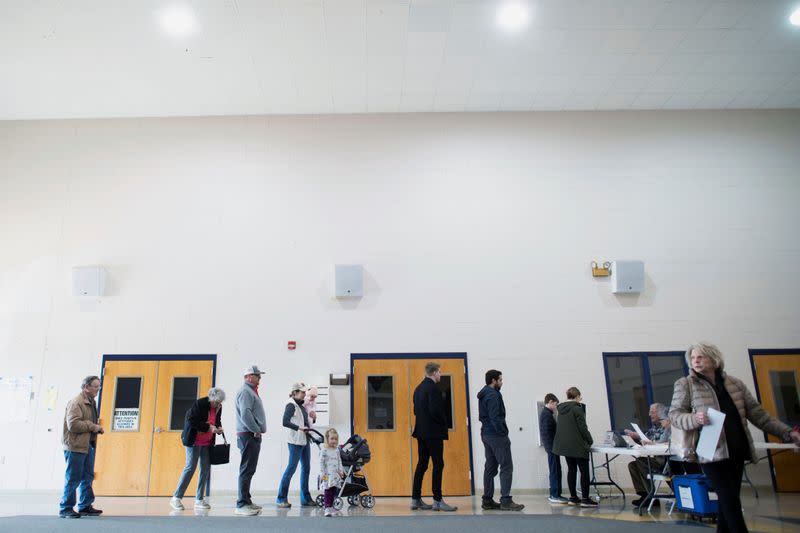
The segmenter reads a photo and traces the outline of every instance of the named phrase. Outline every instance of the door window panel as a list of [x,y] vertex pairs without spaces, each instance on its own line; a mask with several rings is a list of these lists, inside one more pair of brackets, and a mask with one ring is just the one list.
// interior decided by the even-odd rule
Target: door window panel
[[372,376],[367,376],[367,429],[370,431],[395,431],[394,402],[395,396],[393,375],[374,375]]
[[138,431],[139,427],[140,407],[142,377],[117,377],[116,383],[112,424],[112,431]]
[[792,425],[800,421],[800,393],[798,389],[796,372],[791,370],[773,370],[769,373],[777,414],[777,418],[786,423]]
[[453,430],[454,429],[453,420],[453,409],[452,386],[452,377],[449,375],[441,375],[440,381],[437,385],[440,392],[441,392],[445,407],[445,411],[448,429]]
[[169,431],[181,431],[183,428],[185,415],[192,405],[198,398],[199,377],[174,377],[173,381]]

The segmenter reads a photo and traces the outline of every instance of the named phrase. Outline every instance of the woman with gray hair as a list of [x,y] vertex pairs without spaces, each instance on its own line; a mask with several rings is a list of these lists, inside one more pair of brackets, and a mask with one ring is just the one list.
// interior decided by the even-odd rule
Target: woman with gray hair
[[186,463],[179,480],[174,494],[170,501],[172,508],[176,510],[183,510],[184,506],[181,501],[199,462],[200,466],[194,508],[200,510],[210,510],[210,505],[204,500],[204,496],[210,472],[210,448],[214,442],[215,434],[224,433],[221,424],[221,405],[225,398],[225,393],[221,388],[212,387],[208,392],[207,396],[196,400],[185,416],[184,428],[181,435],[182,442],[186,448]]
[[[744,462],[757,460],[747,421],[764,431],[800,446],[800,432],[794,431],[787,425],[769,415],[755,399],[741,380],[725,373],[722,354],[716,346],[705,343],[691,345],[685,355],[690,368],[689,375],[676,381],[670,412],[670,420],[675,427],[698,435],[702,426],[709,424],[708,409],[713,408],[725,414],[722,433],[712,458],[697,457],[703,471],[717,490],[719,507],[717,521],[717,532],[744,533],[748,531],[742,512],[740,493]],[[694,453],[694,450],[677,450],[685,455]]]

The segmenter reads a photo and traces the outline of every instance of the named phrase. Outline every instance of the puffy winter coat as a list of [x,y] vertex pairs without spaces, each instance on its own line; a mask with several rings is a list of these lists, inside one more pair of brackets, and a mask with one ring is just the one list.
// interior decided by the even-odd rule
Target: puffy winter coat
[[[715,392],[710,383],[698,376],[694,370],[690,370],[689,375],[676,381],[669,415],[672,425],[682,430],[697,430],[700,426],[695,419],[694,413],[701,412],[705,413],[710,407],[720,411],[720,406]],[[757,461],[752,437],[747,424],[748,420],[759,429],[788,441],[790,427],[769,415],[756,400],[741,380],[722,372],[725,388],[736,406],[747,438],[750,451],[750,457]],[[723,430],[712,460],[697,457],[700,463],[720,461],[729,457],[726,437]]]

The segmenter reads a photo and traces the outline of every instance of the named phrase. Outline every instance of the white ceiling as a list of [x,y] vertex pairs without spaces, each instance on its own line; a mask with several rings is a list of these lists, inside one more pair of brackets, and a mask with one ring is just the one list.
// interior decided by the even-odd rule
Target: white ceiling
[[530,0],[531,24],[516,35],[501,31],[494,22],[498,2],[487,0],[198,0],[180,2],[193,7],[200,29],[185,39],[164,34],[155,14],[170,2],[150,0],[0,0],[0,119],[144,116],[461,111],[770,108],[800,108],[800,28],[789,25],[788,16],[800,4],[798,0]]

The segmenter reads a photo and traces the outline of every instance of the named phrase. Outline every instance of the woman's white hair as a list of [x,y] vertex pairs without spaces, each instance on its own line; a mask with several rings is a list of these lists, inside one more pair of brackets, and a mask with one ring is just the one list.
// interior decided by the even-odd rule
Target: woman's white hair
[[724,370],[724,360],[721,351],[714,345],[703,341],[690,345],[686,353],[686,360],[687,364],[691,369],[691,355],[694,350],[698,350],[702,354],[710,359],[714,365],[715,369]]
[[225,393],[222,389],[215,387],[209,388],[208,395],[209,401],[214,402],[220,402],[220,403],[224,401],[226,397]]

